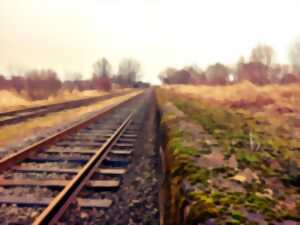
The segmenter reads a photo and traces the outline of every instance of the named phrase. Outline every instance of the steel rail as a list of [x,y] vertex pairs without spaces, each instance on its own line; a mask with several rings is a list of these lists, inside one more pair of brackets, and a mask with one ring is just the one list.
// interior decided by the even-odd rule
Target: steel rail
[[94,115],[67,128],[52,135],[51,136],[41,140],[29,146],[24,148],[17,152],[12,154],[5,157],[0,160],[0,173],[2,173],[6,170],[12,166],[25,159],[30,155],[38,153],[42,151],[48,146],[68,135],[72,134],[78,130],[97,120],[105,115],[109,114],[112,111],[119,107],[128,103],[141,96],[143,92],[121,102],[116,103],[108,106],[99,111],[96,115]]
[[111,148],[131,122],[134,114],[133,111],[125,120],[121,125],[114,133],[101,147],[89,161],[85,165],[70,182],[53,200],[48,206],[38,217],[32,224],[35,225],[57,224],[60,218],[71,203],[75,201],[77,195],[100,165],[105,158]]
[[[55,112],[67,109],[75,108],[92,104],[99,101],[103,101],[111,98],[116,97],[130,93],[132,91],[126,91],[128,92],[109,94],[101,96],[100,96],[68,101],[57,103],[52,104],[33,107],[11,111],[4,112],[0,112],[0,126],[8,125],[11,124],[19,122],[27,119],[36,117],[44,115],[53,112]],[[10,117],[5,119],[1,120],[2,117],[6,117],[8,116],[12,116]],[[27,113],[29,114],[21,115],[17,115],[21,113]]]

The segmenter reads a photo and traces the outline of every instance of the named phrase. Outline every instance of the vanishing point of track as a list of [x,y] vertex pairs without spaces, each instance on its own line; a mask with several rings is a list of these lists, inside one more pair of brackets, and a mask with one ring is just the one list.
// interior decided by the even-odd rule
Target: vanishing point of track
[[[121,103],[104,108],[101,112],[96,115],[55,134],[20,151],[0,160],[0,187],[9,188],[18,188],[22,187],[29,188],[29,190],[15,196],[13,190],[6,196],[0,196],[0,204],[13,205],[22,211],[22,207],[31,207],[38,211],[37,215],[29,222],[36,225],[41,224],[57,224],[69,207],[73,205],[78,205],[83,208],[108,208],[114,203],[108,198],[99,198],[95,197],[101,190],[112,191],[118,188],[121,184],[118,177],[126,172],[126,166],[130,161],[130,157],[135,142],[138,136],[138,131],[135,126],[134,120],[142,107],[144,107],[145,101],[151,94],[149,90],[144,93],[140,94]],[[80,197],[80,192],[86,189],[84,197]],[[38,191],[45,191],[47,187],[45,194]],[[89,195],[94,197],[87,198]]]

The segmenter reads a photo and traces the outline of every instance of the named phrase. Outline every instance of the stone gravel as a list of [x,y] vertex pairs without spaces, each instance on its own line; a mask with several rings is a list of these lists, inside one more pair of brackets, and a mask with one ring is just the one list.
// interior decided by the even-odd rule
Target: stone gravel
[[109,225],[127,225],[125,224],[138,225],[143,224],[152,225],[159,224],[159,197],[160,175],[158,150],[156,145],[156,141],[155,130],[156,132],[155,112],[154,107],[150,107],[149,105],[154,106],[148,103],[148,107],[144,107],[143,112],[139,119],[135,122],[135,126],[139,128],[139,136],[134,149],[130,164],[128,166],[128,172],[124,175],[121,176],[121,186],[117,191],[113,192],[106,191],[92,193],[87,190],[82,191],[81,196],[86,197],[108,198],[113,200],[113,206],[106,210],[96,209],[81,209],[75,205],[69,210],[65,214],[61,221],[64,224],[73,225],[86,224]]

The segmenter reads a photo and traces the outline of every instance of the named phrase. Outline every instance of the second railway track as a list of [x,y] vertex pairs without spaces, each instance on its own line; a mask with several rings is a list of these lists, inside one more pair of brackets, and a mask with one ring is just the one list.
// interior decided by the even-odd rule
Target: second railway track
[[8,125],[17,123],[23,121],[27,119],[33,118],[46,115],[46,114],[74,108],[90,105],[97,102],[107,100],[107,99],[123,95],[129,93],[129,91],[126,92],[118,93],[103,95],[104,96],[92,97],[83,99],[75,100],[64,102],[53,104],[39,106],[22,109],[12,111],[4,112],[0,112],[0,126]]
[[114,203],[112,193],[122,185],[121,177],[126,173],[127,165],[131,163],[131,155],[138,136],[141,123],[137,121],[142,109],[152,96],[148,90],[147,93],[137,96],[118,106],[105,111],[100,115],[57,134],[31,146],[18,153],[0,160],[0,224],[56,224],[63,219],[70,221],[64,224],[82,224],[72,220],[72,208],[86,208],[93,212],[99,209],[109,209]]

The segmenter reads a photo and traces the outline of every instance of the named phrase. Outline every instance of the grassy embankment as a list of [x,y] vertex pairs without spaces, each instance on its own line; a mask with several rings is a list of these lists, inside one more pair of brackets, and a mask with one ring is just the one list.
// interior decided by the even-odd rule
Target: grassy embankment
[[[282,123],[287,117],[293,121],[296,109],[289,110],[289,115],[284,115],[274,122],[270,116],[275,111],[269,109],[278,103],[276,98],[266,110],[263,105],[254,111],[248,108],[235,107],[246,105],[253,100],[249,99],[257,93],[252,90],[249,95],[239,95],[239,99],[230,98],[231,101],[236,101],[240,104],[227,103],[228,99],[223,97],[229,93],[213,94],[211,90],[208,98],[195,94],[188,93],[174,87],[168,87],[157,90],[157,96],[163,113],[162,120],[162,125],[165,130],[166,138],[165,147],[166,153],[169,157],[171,184],[171,202],[172,206],[170,212],[171,223],[197,224],[199,222],[206,224],[283,224],[287,222],[299,221],[300,200],[299,189],[300,145],[297,127],[292,127],[292,123],[288,124]],[[255,98],[251,105],[255,107],[260,98]],[[185,221],[180,221],[180,215],[183,211]],[[224,89],[244,88],[232,86]]]

